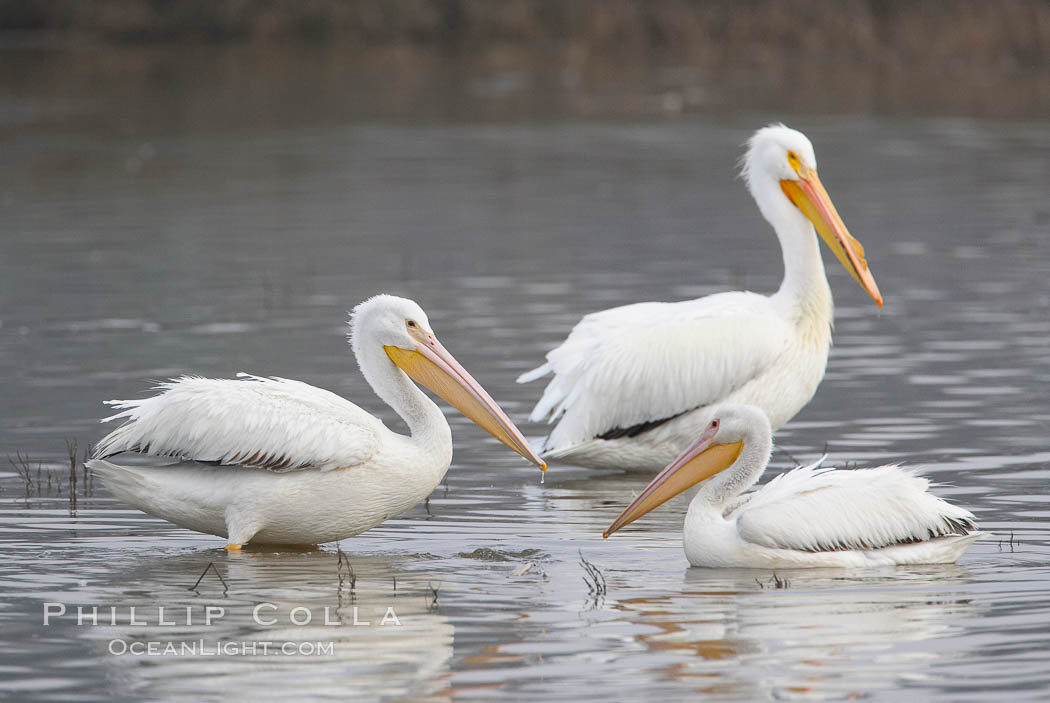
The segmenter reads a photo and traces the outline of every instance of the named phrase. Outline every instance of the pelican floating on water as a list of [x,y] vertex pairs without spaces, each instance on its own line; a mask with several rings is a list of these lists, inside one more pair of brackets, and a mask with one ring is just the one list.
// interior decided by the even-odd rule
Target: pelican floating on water
[[979,537],[973,514],[927,492],[929,481],[895,465],[855,470],[837,470],[806,466],[780,475],[756,491],[745,494],[766,469],[772,448],[771,426],[763,411],[753,406],[736,405],[717,408],[715,417],[692,445],[652,480],[637,498],[602,534],[607,537],[695,484],[702,483],[688,508],[684,526],[684,549],[691,565],[710,567],[852,567],[952,563]]
[[859,242],[850,235],[818,178],[812,144],[802,133],[777,124],[757,131],[750,140],[742,169],[749,191],[781,243],[785,279],[772,297],[748,292],[728,292],[676,303],[647,302],[609,309],[584,316],[561,345],[547,354],[546,363],[518,378],[520,384],[554,373],[529,419],[558,423],[542,447],[543,457],[585,466],[656,470],[670,462],[712,420],[712,407],[726,402],[760,406],[776,430],[792,418],[812,397],[823,376],[831,339],[832,303],[814,227],[857,282],[882,306],[882,299]]
[[[378,419],[340,396],[298,381],[241,375],[241,381],[183,377],[161,385],[162,393],[146,399],[108,402],[123,411],[104,421],[122,419],[126,422],[100,441],[88,466],[99,474],[114,494],[145,512],[193,530],[226,537],[231,550],[249,542],[315,544],[353,536],[403,512],[425,499],[445,476],[452,459],[451,431],[441,409],[409,379],[422,383],[521,456],[546,469],[506,414],[434,336],[425,313],[414,301],[382,294],[358,305],[350,316],[351,344],[362,373],[374,391],[404,419],[411,433],[407,437],[391,431]],[[119,466],[101,458],[122,452],[136,452],[185,460],[169,466]]]

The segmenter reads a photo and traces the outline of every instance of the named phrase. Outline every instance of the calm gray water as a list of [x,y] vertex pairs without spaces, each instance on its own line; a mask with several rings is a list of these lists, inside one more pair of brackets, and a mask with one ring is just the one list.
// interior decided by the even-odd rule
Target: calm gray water
[[[0,103],[0,378],[0,687],[12,700],[257,699],[613,700],[641,696],[661,700],[707,693],[712,700],[1045,700],[1050,686],[1050,499],[1049,320],[1050,124],[741,113],[630,121],[424,119],[401,123],[327,113],[326,119],[255,120],[240,130],[171,112],[141,96],[63,99],[65,86],[17,84]],[[837,305],[835,343],[826,378],[813,402],[777,436],[780,448],[803,461],[828,448],[831,463],[904,461],[942,484],[938,492],[973,509],[989,534],[955,566],[786,572],[758,572],[689,569],[680,547],[684,503],[669,505],[605,542],[599,534],[647,479],[554,465],[541,486],[538,472],[451,410],[456,446],[454,466],[427,504],[343,544],[355,583],[332,544],[312,552],[223,552],[220,539],[191,533],[128,508],[81,477],[75,511],[70,508],[65,439],[85,445],[100,438],[104,399],[141,396],[153,380],[184,373],[227,376],[240,371],[297,378],[339,392],[399,426],[359,377],[344,338],[346,310],[376,291],[399,292],[421,301],[443,341],[532,436],[543,432],[524,420],[541,387],[513,384],[588,311],[645,299],[681,299],[737,287],[770,292],[781,276],[777,243],[734,175],[739,146],[753,129],[775,119],[803,129],[815,142],[824,181],[851,230],[863,243],[887,304],[878,311],[830,255],[826,259]],[[218,642],[295,642],[332,650],[287,656],[214,652]],[[111,654],[115,642],[205,643],[195,656]],[[589,594],[581,555],[605,574],[607,594]],[[26,487],[6,457],[29,456],[35,485]],[[99,626],[75,624],[76,606],[99,607]],[[68,613],[43,626],[46,602],[64,603]],[[229,588],[211,574],[189,590],[211,563]],[[792,465],[786,453],[776,454],[776,470]],[[379,624],[391,607],[401,624]],[[206,624],[206,608],[225,609]]]

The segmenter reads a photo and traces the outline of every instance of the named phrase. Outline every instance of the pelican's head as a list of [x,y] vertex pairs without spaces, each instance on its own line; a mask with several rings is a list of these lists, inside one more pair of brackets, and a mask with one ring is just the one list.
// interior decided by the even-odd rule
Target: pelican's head
[[639,495],[603,533],[605,538],[691,487],[733,466],[743,450],[745,442],[764,434],[767,438],[771,433],[770,423],[764,412],[757,407],[746,405],[728,405],[716,409],[714,419],[710,421],[697,440],[676,459],[658,474]]
[[800,213],[809,221],[853,277],[881,307],[883,300],[865,259],[863,246],[849,233],[817,175],[817,164],[812,144],[806,136],[800,132],[779,124],[759,129],[748,142],[748,150],[744,156],[742,173],[752,194],[766,218],[776,226],[783,207]]
[[414,348],[418,343],[417,337],[423,334],[433,335],[428,318],[424,310],[413,300],[386,294],[381,294],[372,297],[356,306],[351,314],[351,324],[350,341],[355,353],[359,352],[361,345],[378,341],[384,346],[391,345],[406,348]]
[[422,308],[412,300],[389,295],[377,295],[358,305],[351,314],[351,344],[359,360],[365,358],[361,346],[380,344],[391,362],[411,378],[432,391],[513,450],[545,471],[547,466],[531,449],[521,432],[492,398],[437,339]]

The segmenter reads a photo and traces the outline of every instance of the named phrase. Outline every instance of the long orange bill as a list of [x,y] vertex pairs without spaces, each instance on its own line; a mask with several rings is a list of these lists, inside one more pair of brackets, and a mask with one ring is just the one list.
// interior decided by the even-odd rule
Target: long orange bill
[[514,451],[546,471],[546,464],[531,448],[520,431],[496,402],[432,334],[427,334],[416,351],[393,346],[384,347],[393,362],[415,381],[427,387],[466,416]]
[[718,429],[707,428],[699,439],[654,478],[638,496],[603,533],[603,538],[607,538],[618,530],[636,520],[689,488],[731,466],[736,460],[742,450],[742,442],[724,443],[711,442]]
[[863,246],[848,231],[830,198],[820,181],[815,170],[803,166],[799,170],[800,180],[781,180],[781,187],[786,196],[795,204],[812,223],[817,231],[842,264],[852,276],[871,296],[878,306],[882,307],[883,299],[873,276],[869,269],[865,258]]

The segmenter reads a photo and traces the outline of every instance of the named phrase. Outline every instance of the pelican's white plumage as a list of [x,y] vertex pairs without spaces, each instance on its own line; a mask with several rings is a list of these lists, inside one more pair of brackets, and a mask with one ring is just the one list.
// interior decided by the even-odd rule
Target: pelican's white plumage
[[972,525],[973,515],[929,493],[929,480],[897,465],[886,465],[867,469],[842,470],[826,467],[804,466],[777,476],[734,509],[741,540],[765,547],[813,552],[825,552],[841,550],[871,550],[911,540],[925,541],[930,535],[945,536],[953,534],[959,525]]
[[746,292],[729,292],[677,303],[645,302],[592,313],[580,320],[563,344],[548,353],[546,363],[517,379],[523,383],[553,374],[530,419],[557,423],[543,446],[544,456],[586,466],[655,470],[671,461],[710,421],[712,406],[724,403],[749,404],[763,408],[776,429],[786,423],[810,400],[823,376],[831,340],[832,301],[813,224],[850,271],[880,305],[882,300],[864,259],[862,246],[848,234],[816,176],[816,161],[811,142],[801,133],[777,124],[758,131],[751,139],[744,161],[744,179],[762,213],[775,230],[781,245],[785,272],[782,285],[772,297]]
[[843,470],[805,466],[778,476],[753,493],[742,493],[756,482],[767,465],[772,447],[771,426],[761,410],[752,406],[722,406],[716,409],[716,418],[695,443],[659,474],[604,534],[611,534],[699,481],[701,486],[689,506],[684,528],[684,546],[688,560],[697,567],[854,567],[955,562],[972,542],[980,537],[973,514],[929,493],[929,481],[894,464],[869,469]]
[[101,457],[131,450],[159,456],[192,457],[196,460],[282,471],[311,467],[322,471],[355,466],[371,459],[380,446],[382,432],[386,429],[381,421],[335,393],[294,380],[237,374],[243,380],[213,379],[187,376],[156,386],[161,394],[138,400],[108,401],[123,411],[102,421],[127,420],[97,444],[94,452]]
[[[436,487],[448,469],[452,456],[451,430],[441,410],[410,379],[424,383],[519,454],[543,467],[510,419],[436,339],[421,308],[413,301],[381,294],[357,306],[351,318],[351,341],[361,371],[375,392],[406,420],[411,436],[394,433],[375,417],[336,394],[294,380],[241,375],[241,381],[184,377],[160,385],[158,396],[137,400],[109,402],[123,411],[103,421],[126,421],[99,442],[90,466],[117,496],[148,513],[193,530],[227,537],[231,549],[250,542],[317,544],[356,535],[418,504]],[[103,459],[121,451],[174,458],[177,462],[166,466],[119,465]]]

